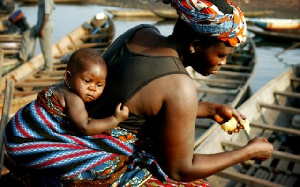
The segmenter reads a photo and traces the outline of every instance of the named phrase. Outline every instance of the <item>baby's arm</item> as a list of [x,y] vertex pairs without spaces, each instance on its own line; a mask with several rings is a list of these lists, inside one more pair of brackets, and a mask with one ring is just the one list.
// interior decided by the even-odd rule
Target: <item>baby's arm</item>
[[78,129],[79,131],[85,135],[95,135],[100,134],[105,131],[111,129],[115,127],[122,121],[126,120],[128,116],[129,112],[128,108],[125,105],[121,111],[120,107],[121,109],[121,105],[120,103],[117,107],[114,115],[106,118],[100,119],[90,119],[87,112],[83,101],[78,96],[74,94],[72,97],[68,96],[66,99],[66,108],[67,114],[70,119],[75,125]]
[[94,135],[99,134],[107,130],[109,130],[116,127],[119,123],[127,119],[129,114],[129,110],[128,107],[124,106],[121,110],[121,103],[117,105],[114,115],[106,118],[98,119],[90,119],[87,126],[86,130],[87,131],[82,133],[86,133],[88,135]]

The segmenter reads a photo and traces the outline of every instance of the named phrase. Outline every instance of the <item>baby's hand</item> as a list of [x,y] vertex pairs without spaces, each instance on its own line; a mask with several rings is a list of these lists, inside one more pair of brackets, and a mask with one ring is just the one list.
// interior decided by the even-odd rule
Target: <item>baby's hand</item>
[[127,106],[124,105],[122,109],[121,110],[121,105],[123,104],[119,103],[116,108],[114,116],[117,120],[117,121],[121,122],[126,120],[127,119],[129,114],[129,110]]

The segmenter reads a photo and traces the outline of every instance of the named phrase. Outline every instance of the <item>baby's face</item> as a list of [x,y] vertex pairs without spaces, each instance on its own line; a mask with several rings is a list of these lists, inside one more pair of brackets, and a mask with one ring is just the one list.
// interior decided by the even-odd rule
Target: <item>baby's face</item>
[[89,63],[87,63],[89,64],[82,69],[74,73],[73,73],[70,79],[70,85],[69,85],[74,92],[85,102],[90,102],[97,99],[102,93],[104,89],[106,81],[107,72],[105,67],[100,66],[99,64]]

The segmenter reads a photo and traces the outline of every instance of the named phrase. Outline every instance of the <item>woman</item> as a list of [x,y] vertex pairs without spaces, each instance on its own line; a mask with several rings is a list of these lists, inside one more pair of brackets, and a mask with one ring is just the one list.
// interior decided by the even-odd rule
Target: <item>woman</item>
[[[150,25],[140,25],[127,31],[112,44],[103,56],[107,64],[108,72],[106,88],[100,98],[86,106],[91,117],[100,118],[112,115],[117,104],[122,103],[127,106],[130,112],[128,119],[120,123],[120,127],[92,137],[80,137],[80,146],[89,151],[93,151],[93,154],[82,156],[70,148],[69,144],[65,143],[64,150],[77,155],[77,160],[61,160],[57,164],[53,158],[52,163],[46,162],[42,169],[49,168],[59,170],[61,182],[67,185],[80,184],[84,186],[90,185],[129,186],[146,186],[161,185],[176,186],[180,185],[191,186],[210,186],[202,179],[238,163],[253,159],[264,160],[270,158],[273,149],[271,144],[261,138],[255,138],[242,148],[232,151],[208,155],[194,152],[194,144],[195,122],[196,118],[210,118],[222,123],[233,117],[240,121],[246,118],[233,108],[229,106],[211,103],[198,102],[195,85],[184,68],[190,66],[203,75],[216,74],[221,65],[226,64],[226,58],[234,49],[238,45],[245,40],[246,27],[244,18],[238,7],[228,1],[221,0],[214,3],[219,7],[220,11],[213,5],[207,1],[195,0],[184,1],[172,0],[171,4],[177,11],[180,16],[174,28],[172,35],[167,37],[161,35],[157,29]],[[45,156],[47,151],[39,154]],[[31,162],[24,164],[30,166]],[[54,167],[58,165],[62,167]]]
[[[264,160],[270,157],[273,150],[272,145],[261,138],[256,138],[252,140],[243,148],[233,151],[210,155],[194,154],[194,146],[195,118],[209,117],[222,124],[233,116],[239,121],[246,118],[232,108],[228,106],[211,103],[197,102],[196,90],[192,80],[187,74],[184,67],[191,66],[198,72],[204,75],[216,74],[221,65],[226,64],[226,57],[233,52],[234,48],[246,40],[246,25],[244,16],[236,5],[229,1],[213,1],[220,9],[208,2],[199,0],[182,1],[172,0],[171,4],[177,11],[180,16],[174,28],[172,35],[167,37],[163,36],[154,28],[150,26],[139,26],[124,34],[115,41],[103,56],[109,68],[108,85],[98,103],[107,102],[103,105],[92,104],[90,111],[94,117],[99,117],[104,110],[106,106],[115,106],[116,103],[121,102],[129,108],[132,120],[128,123],[123,123],[124,127],[134,129],[139,127],[146,132],[150,139],[150,151],[157,159],[159,165],[169,178],[178,181],[191,181],[209,176],[238,163],[251,159],[257,159]],[[155,180],[153,176],[147,182]],[[113,111],[111,107],[107,115]],[[146,120],[144,124],[141,119]],[[138,122],[142,123],[140,127]]]

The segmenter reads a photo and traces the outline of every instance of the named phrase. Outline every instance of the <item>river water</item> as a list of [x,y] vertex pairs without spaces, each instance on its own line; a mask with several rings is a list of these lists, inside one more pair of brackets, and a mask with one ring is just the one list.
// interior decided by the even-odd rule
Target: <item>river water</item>
[[[258,62],[255,76],[250,86],[253,93],[257,91],[268,82],[272,79],[277,76],[285,70],[291,65],[300,63],[300,48],[289,50],[284,53],[277,58],[276,55],[292,44],[276,43],[266,43],[257,39],[257,46]],[[54,43],[84,22],[90,19],[99,12],[104,11],[107,9],[119,9],[121,8],[96,5],[77,4],[75,5],[57,4],[53,17],[54,24],[55,26],[52,37],[52,42]],[[132,20],[121,20],[116,19],[114,20],[116,31],[115,38],[128,29],[136,25],[143,23],[156,25],[162,34],[168,35],[172,32],[173,24],[172,22],[161,22],[157,20],[140,20],[136,21]],[[22,10],[28,21],[31,26],[35,25],[37,18],[37,5],[21,5],[15,8]],[[38,43],[36,50],[36,54],[40,53],[40,48]]]

